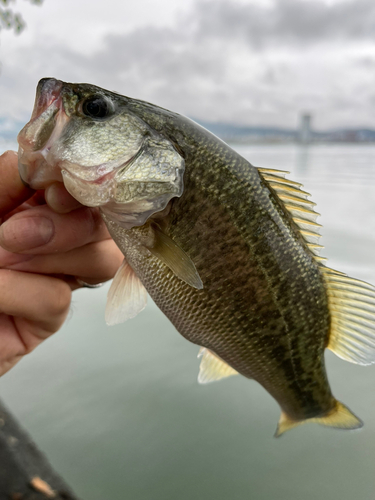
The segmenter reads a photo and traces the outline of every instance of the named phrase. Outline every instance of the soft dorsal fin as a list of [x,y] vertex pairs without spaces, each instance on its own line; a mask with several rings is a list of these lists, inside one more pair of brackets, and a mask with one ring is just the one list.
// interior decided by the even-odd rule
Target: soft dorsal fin
[[172,270],[176,276],[191,286],[197,289],[202,289],[203,285],[202,281],[194,264],[188,255],[168,236],[156,225],[154,227],[155,240],[152,246],[147,246],[148,250],[156,257]]
[[113,325],[121,323],[136,316],[140,312],[144,309],[147,303],[147,293],[145,288],[136,274],[125,259],[117,272],[114,278],[108,293],[105,314],[105,320],[108,325]]
[[328,348],[341,358],[356,364],[366,365],[375,363],[375,287],[365,282],[352,278],[328,268],[322,266],[321,270],[326,284],[331,320],[330,334]]
[[276,432],[274,437],[279,437],[285,432],[300,425],[307,423],[317,423],[321,425],[342,429],[357,429],[363,427],[363,422],[355,415],[343,404],[335,399],[335,404],[333,409],[323,416],[297,421],[290,418],[286,413],[282,411]]
[[237,375],[239,373],[231,367],[226,363],[218,356],[209,350],[205,348],[201,347],[198,354],[198,358],[202,357],[199,370],[198,381],[200,384],[204,384],[222,379],[233,375]]
[[[315,204],[307,198],[311,195],[301,189],[302,184],[284,178],[290,172],[271,169],[258,168],[260,175],[275,192],[291,216],[294,222],[299,228],[301,234],[310,250],[315,256],[319,255],[322,246],[318,244],[320,236],[320,232],[321,225],[316,223],[316,219],[320,214],[314,211]],[[320,257],[315,257],[318,262],[327,260]]]

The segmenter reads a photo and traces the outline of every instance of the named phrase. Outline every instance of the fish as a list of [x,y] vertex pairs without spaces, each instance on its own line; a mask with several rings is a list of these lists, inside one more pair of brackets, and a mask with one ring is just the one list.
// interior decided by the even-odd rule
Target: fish
[[224,142],[190,119],[160,107],[88,84],[67,83],[49,77],[39,81],[32,117],[19,134],[19,171],[24,183],[35,189],[44,189],[53,182],[62,181],[70,194],[86,207],[98,207],[110,234],[124,255],[124,261],[115,276],[108,294],[106,320],[108,324],[116,324],[136,316],[145,307],[148,293],[182,336],[199,347],[200,364],[198,381],[203,384],[239,374],[262,385],[281,407],[281,414],[275,435],[309,422],[340,429],[358,429],[364,424],[350,409],[333,396],[328,380],[324,358],[325,348],[353,364],[368,365],[375,362],[375,287],[328,267],[320,253],[318,215],[308,193],[284,171],[255,167]]

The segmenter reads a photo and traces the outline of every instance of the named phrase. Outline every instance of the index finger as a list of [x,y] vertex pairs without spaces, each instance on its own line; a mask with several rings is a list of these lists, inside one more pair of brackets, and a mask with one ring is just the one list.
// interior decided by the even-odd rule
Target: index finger
[[0,156],[0,217],[11,211],[29,198],[34,194],[34,191],[23,184],[18,172],[18,157],[16,152],[12,151],[7,151]]

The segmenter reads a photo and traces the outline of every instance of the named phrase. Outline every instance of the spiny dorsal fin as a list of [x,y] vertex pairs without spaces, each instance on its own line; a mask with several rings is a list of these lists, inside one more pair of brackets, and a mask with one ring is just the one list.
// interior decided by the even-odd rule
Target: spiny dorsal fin
[[330,334],[328,348],[341,358],[356,364],[366,365],[375,363],[375,287],[365,282],[350,277],[322,266],[321,270],[326,284],[331,320]]
[[136,316],[140,312],[144,309],[147,303],[147,293],[145,288],[129,264],[124,260],[117,272],[114,278],[108,293],[105,314],[105,320],[108,325],[113,325],[121,323]]
[[239,373],[231,367],[215,354],[209,350],[205,348],[201,347],[198,354],[198,358],[202,357],[199,370],[198,381],[200,384],[204,384],[222,379],[233,375],[237,375]]
[[150,252],[172,270],[176,276],[191,286],[197,289],[203,289],[203,284],[196,268],[189,256],[168,236],[157,226],[155,225],[154,229],[155,239],[153,246],[146,246]]
[[325,426],[348,430],[361,428],[363,426],[363,422],[356,416],[342,403],[336,400],[334,408],[325,415],[321,417],[317,417],[299,421],[296,421],[290,418],[286,413],[282,411],[276,432],[275,433],[275,437],[279,437],[285,432],[300,425],[307,423],[317,423]]
[[[284,178],[290,172],[271,169],[257,168],[262,177],[275,192],[280,200],[291,216],[294,222],[299,228],[301,234],[305,240],[307,245],[314,256],[318,255],[322,247],[318,243],[320,236],[320,232],[321,225],[316,223],[316,220],[319,215],[313,208],[315,204],[307,198],[311,195],[301,189],[302,184]],[[325,260],[320,257],[315,259],[319,262]]]
[[286,171],[275,169],[267,169],[258,167],[258,169],[264,176],[269,175],[270,175],[275,177],[284,179],[287,174],[290,174],[290,171]]

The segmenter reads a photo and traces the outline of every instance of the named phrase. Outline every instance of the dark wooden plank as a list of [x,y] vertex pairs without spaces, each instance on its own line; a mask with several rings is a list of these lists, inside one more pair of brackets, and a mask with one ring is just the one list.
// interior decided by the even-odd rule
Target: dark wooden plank
[[51,498],[58,500],[78,500],[70,488],[60,476],[55,472],[45,456],[37,447],[28,434],[21,427],[3,403],[0,400],[0,500],[44,500]]

